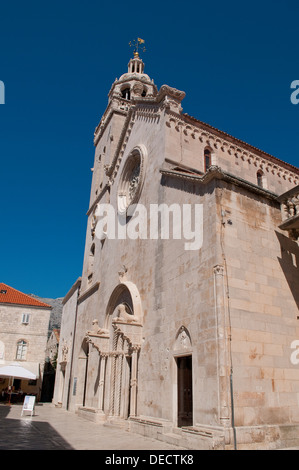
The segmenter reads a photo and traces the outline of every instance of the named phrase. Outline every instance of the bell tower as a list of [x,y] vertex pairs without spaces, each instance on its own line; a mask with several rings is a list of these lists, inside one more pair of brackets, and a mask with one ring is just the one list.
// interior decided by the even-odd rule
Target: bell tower
[[144,73],[145,64],[139,55],[138,46],[142,41],[139,37],[135,44],[136,48],[134,51],[134,56],[130,60],[128,64],[128,72],[124,74],[114,82],[109,93],[109,103],[114,100],[122,98],[122,99],[126,100],[126,104],[129,105],[129,101],[139,100],[143,98],[154,98],[158,92],[157,87],[147,74]]
[[130,59],[130,61],[128,65],[128,73],[132,73],[143,74],[144,70],[144,64],[142,60],[139,56],[139,54],[138,52],[134,52],[134,58]]

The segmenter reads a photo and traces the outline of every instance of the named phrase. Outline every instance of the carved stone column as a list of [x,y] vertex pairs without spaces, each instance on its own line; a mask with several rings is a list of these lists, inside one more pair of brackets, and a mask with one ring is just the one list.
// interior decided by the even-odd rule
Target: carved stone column
[[131,379],[130,388],[131,386],[130,401],[130,416],[135,417],[137,412],[137,384],[138,362],[138,356],[139,346],[133,346],[132,349],[132,364]]
[[104,392],[105,374],[106,370],[107,354],[101,354],[100,359],[100,371],[99,388],[98,405],[98,409],[102,411],[104,411]]
[[84,356],[80,355],[78,359],[78,377],[77,384],[78,382],[77,390],[77,394],[76,405],[83,406],[85,406],[87,379],[88,355]]
[[228,327],[226,319],[226,312],[225,279],[224,267],[221,265],[216,265],[214,268],[214,293],[215,309],[217,357],[218,380],[219,392],[219,420],[221,425],[226,427],[230,425],[230,396],[229,392],[230,388],[229,377],[230,371],[228,349],[228,340],[227,335],[228,331]]
[[123,343],[124,341],[122,337],[119,337],[118,344],[118,348],[116,362],[116,367],[115,388],[115,400],[114,413],[116,416],[120,416],[121,394],[122,379],[123,365],[123,353],[122,355]]
[[117,355],[115,351],[111,356],[111,373],[110,392],[110,400],[109,415],[112,416],[114,415],[115,405],[115,385],[116,371],[116,367]]

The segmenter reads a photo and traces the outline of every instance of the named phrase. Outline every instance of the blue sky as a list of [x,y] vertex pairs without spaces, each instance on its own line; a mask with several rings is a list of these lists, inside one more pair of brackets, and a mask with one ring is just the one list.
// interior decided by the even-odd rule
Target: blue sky
[[1,212],[1,236],[0,280],[24,292],[47,297],[63,297],[81,273],[83,257],[94,150],[93,133],[107,105],[107,95],[115,78],[126,72],[132,53],[128,43],[138,37],[145,39],[147,51],[142,55],[146,71],[159,87],[164,83],[185,91],[183,111],[296,166],[299,159],[299,107],[290,103],[291,81],[299,79],[298,45],[299,5],[297,0],[204,2],[200,0],[187,2],[161,1],[142,2],[55,0],[49,3],[29,0],[25,2],[17,0],[13,2],[2,2],[0,14],[0,79],[5,85],[5,105],[0,105],[0,141],[1,175],[0,190]]

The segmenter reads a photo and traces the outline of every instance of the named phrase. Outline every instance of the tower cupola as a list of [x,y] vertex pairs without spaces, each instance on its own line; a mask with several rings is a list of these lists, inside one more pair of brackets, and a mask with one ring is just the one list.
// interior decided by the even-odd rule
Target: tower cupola
[[143,74],[144,70],[144,64],[142,60],[139,56],[139,54],[138,52],[134,52],[134,58],[131,59],[128,65],[128,73],[130,74],[134,73],[139,74]]
[[[115,98],[120,98],[126,100],[126,102],[138,99],[147,98],[152,98],[156,96],[158,91],[156,86],[147,74],[144,73],[145,64],[139,56],[138,47],[134,52],[134,56],[130,60],[128,64],[128,72],[120,76],[120,78],[115,80],[109,93],[109,102]],[[144,41],[138,38],[137,45]]]

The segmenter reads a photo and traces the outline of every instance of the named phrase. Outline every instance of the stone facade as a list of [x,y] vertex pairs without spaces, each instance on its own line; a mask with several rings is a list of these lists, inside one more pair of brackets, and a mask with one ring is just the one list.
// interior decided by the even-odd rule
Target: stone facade
[[47,342],[46,350],[45,354],[46,360],[51,362],[52,363],[56,360],[58,352],[59,343],[60,331],[59,329],[54,328],[51,333]]
[[[71,378],[70,377],[72,369],[73,359],[73,344],[74,346],[73,338],[75,337],[76,327],[76,318],[78,294],[80,290],[81,282],[81,278],[79,278],[72,287],[63,300],[63,310],[61,323],[59,347],[58,352],[56,368],[56,379],[54,391],[53,402],[60,407],[64,403],[64,407],[68,408],[69,399],[71,391],[69,390]],[[75,382],[75,387],[73,383],[73,391],[75,391],[76,385]]]
[[[41,392],[47,340],[49,320],[51,311],[51,306],[33,299],[29,296],[23,294],[4,284],[0,284],[0,323],[1,327],[0,336],[0,367],[17,361],[23,367],[37,375],[37,380],[33,382],[26,380],[22,380],[21,385],[22,392],[29,394],[35,394],[39,400]],[[0,392],[8,387],[8,379],[2,379],[0,385]],[[11,296],[6,300],[5,295]],[[1,292],[7,293],[1,295]]]
[[[71,290],[65,300],[61,337],[68,337],[72,352],[71,359],[66,357],[57,373],[55,402],[94,421],[113,421],[129,429],[163,440],[196,449],[264,448],[299,444],[299,368],[291,363],[291,343],[299,337],[298,314],[298,245],[281,226],[282,222],[280,196],[296,187],[299,181],[299,169],[181,112],[185,93],[165,85],[158,91],[153,82],[144,72],[144,65],[137,53],[129,64],[127,73],[114,82],[110,91],[108,105],[94,136],[95,156],[81,285]],[[166,204],[168,208],[202,207],[202,238],[197,249],[186,249],[186,238],[170,236],[168,240],[161,237],[109,237],[105,231],[97,231],[97,211],[102,203],[110,204],[120,214],[132,215],[127,211],[135,202],[145,207]],[[125,218],[125,227],[133,233],[134,216]],[[68,371],[68,387],[62,377],[65,367]],[[153,218],[148,211],[146,221],[149,225]]]

